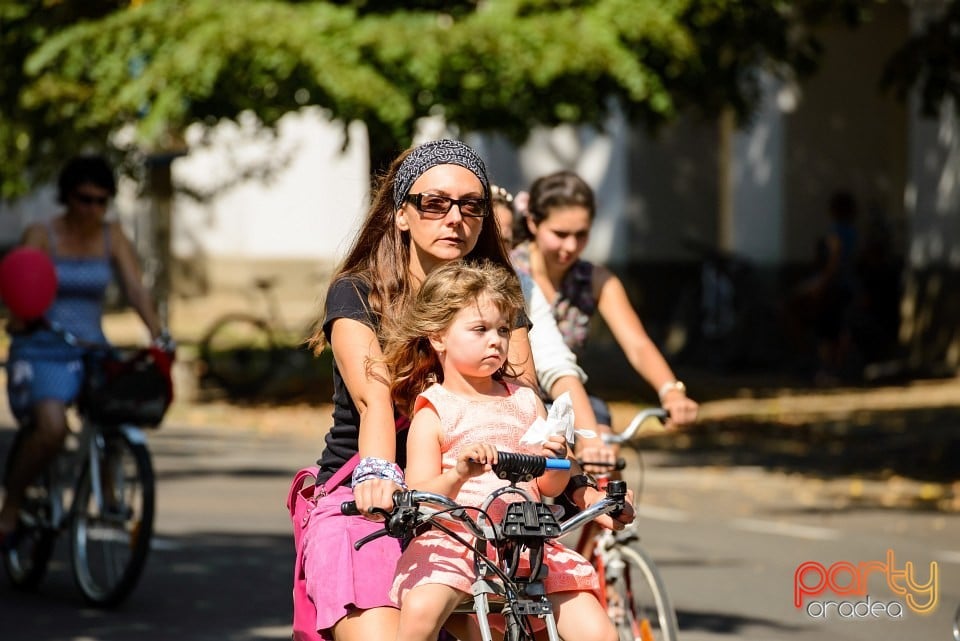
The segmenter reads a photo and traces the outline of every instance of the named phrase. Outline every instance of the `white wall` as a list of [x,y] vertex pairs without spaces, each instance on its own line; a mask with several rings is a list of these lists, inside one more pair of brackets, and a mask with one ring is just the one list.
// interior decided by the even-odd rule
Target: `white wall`
[[242,124],[224,123],[212,130],[194,126],[188,133],[189,154],[174,161],[173,171],[176,187],[213,195],[204,202],[180,194],[175,201],[173,251],[180,258],[312,259],[332,262],[342,256],[366,209],[369,181],[366,129],[360,122],[348,126],[349,141],[341,124],[328,121],[319,109],[307,109],[287,115],[280,122],[276,138],[258,129],[252,118],[240,120]]
[[584,253],[584,258],[601,262],[621,262],[630,259],[632,246],[627,232],[628,218],[625,213],[631,193],[628,174],[629,128],[621,112],[614,107],[602,130],[565,125],[552,128],[534,128],[526,143],[517,148],[496,136],[471,136],[468,141],[486,161],[490,181],[514,192],[527,190],[536,178],[560,170],[571,170],[581,176],[594,190],[597,207],[596,218],[592,226],[589,243]]
[[758,263],[778,264],[783,254],[782,232],[784,212],[784,131],[783,112],[793,108],[793,91],[765,73],[762,81],[764,100],[749,129],[738,131],[734,137],[732,165],[733,193],[733,251]]

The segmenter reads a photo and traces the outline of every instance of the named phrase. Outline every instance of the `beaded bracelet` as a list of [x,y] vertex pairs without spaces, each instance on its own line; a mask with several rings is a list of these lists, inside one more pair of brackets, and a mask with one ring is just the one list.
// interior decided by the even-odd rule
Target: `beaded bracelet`
[[383,479],[392,481],[406,490],[403,474],[400,468],[397,464],[380,458],[372,457],[364,457],[359,462],[353,472],[352,477],[352,484],[354,487],[365,481],[373,479]]

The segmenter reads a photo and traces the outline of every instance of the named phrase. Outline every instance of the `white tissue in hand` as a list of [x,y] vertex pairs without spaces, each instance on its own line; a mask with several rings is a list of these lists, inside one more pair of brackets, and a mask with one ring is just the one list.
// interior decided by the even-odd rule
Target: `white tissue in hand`
[[563,435],[567,442],[573,444],[575,434],[587,438],[592,438],[596,436],[594,432],[587,430],[575,430],[573,408],[569,393],[565,392],[554,401],[550,408],[546,419],[538,417],[520,440],[520,444],[541,445],[552,435]]

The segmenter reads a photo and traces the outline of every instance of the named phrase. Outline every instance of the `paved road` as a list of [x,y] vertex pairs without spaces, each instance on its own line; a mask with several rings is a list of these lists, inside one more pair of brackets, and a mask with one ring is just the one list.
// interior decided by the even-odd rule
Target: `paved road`
[[[302,461],[309,462],[311,449],[302,436],[272,434],[248,428],[180,428],[169,425],[149,436],[159,480],[157,538],[140,584],[128,601],[115,611],[104,612],[85,607],[72,581],[65,547],[62,543],[40,595],[19,595],[0,580],[0,638],[4,641],[168,641],[172,639],[234,641],[289,638],[292,543],[284,503],[292,467]],[[0,451],[5,453],[11,431],[0,431]]]
[[[884,494],[841,477],[826,480],[753,466],[707,467],[684,460],[682,453],[648,452],[642,515],[644,541],[657,559],[676,602],[684,641],[812,639],[886,639],[949,640],[949,617],[960,598],[960,515],[906,508],[895,501],[885,504]],[[0,638],[4,641],[206,641],[245,641],[289,638],[289,594],[292,548],[283,502],[292,469],[312,458],[319,447],[309,429],[185,427],[170,425],[149,436],[160,480],[156,545],[138,590],[118,611],[102,612],[84,607],[70,577],[63,548],[39,596],[15,594],[0,581]],[[906,613],[901,621],[817,621],[792,606],[794,571],[804,561],[860,563],[885,559],[887,548],[895,551],[897,567],[914,562],[918,579],[926,581],[930,562],[938,563],[941,608],[929,617]],[[871,598],[888,602],[898,599],[878,574],[868,581]],[[0,455],[5,453],[12,431],[0,427]]]
[[[644,542],[657,561],[674,598],[684,641],[717,641],[721,639],[794,640],[950,640],[951,616],[960,601],[960,515],[883,506],[884,493],[875,494],[881,500],[851,500],[851,494],[863,491],[849,479],[824,480],[784,474],[753,467],[729,469],[691,468],[682,466],[677,459],[659,459],[659,465],[649,472],[640,512]],[[850,562],[859,569],[861,563],[876,561],[886,563],[888,550],[894,551],[894,570],[903,570],[906,563],[913,563],[916,581],[929,582],[931,562],[937,564],[939,607],[930,615],[919,615],[904,607],[903,618],[852,619],[830,609],[825,620],[793,607],[795,571],[802,562],[817,561],[827,568],[838,562]],[[872,602],[904,604],[904,597],[895,595],[879,571],[865,582]],[[864,596],[840,596],[829,592],[805,601],[861,602]],[[849,573],[836,574],[837,585],[849,585]],[[808,575],[804,583],[812,586],[817,575]],[[811,613],[820,614],[820,605],[813,604]],[[928,603],[928,596],[918,596],[919,603]],[[839,611],[849,613],[849,604]]]

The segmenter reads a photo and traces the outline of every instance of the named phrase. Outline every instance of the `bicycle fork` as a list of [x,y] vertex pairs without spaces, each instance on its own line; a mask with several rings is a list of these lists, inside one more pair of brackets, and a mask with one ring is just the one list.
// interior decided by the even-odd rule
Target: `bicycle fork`
[[[549,641],[560,641],[559,633],[553,611],[552,604],[546,597],[541,595],[538,599],[508,599],[501,612],[504,617],[506,628],[503,641],[520,641],[527,638],[524,634],[520,620],[533,616],[544,619]],[[477,617],[482,641],[492,641],[493,637],[489,621],[490,611],[488,595],[500,593],[488,580],[480,579],[474,583],[473,589],[474,595],[474,603],[473,610]]]

